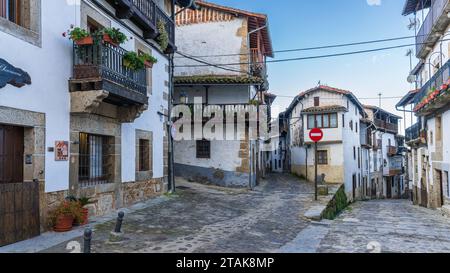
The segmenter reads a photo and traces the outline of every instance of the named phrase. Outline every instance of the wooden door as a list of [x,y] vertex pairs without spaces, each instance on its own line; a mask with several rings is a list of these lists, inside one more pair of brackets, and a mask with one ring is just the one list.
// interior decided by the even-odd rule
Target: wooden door
[[24,128],[5,125],[0,125],[0,246],[9,244],[20,241],[39,235],[40,231],[39,214],[39,184],[34,182],[23,182],[23,175],[24,141]]
[[356,185],[357,187],[356,183],[357,183],[356,179],[356,175],[353,175],[352,182],[352,189],[353,187],[352,193],[353,197],[353,201],[355,201],[356,197]]
[[392,177],[388,177],[387,179],[386,177],[386,197],[387,199],[391,199],[392,197],[392,183],[393,185]]

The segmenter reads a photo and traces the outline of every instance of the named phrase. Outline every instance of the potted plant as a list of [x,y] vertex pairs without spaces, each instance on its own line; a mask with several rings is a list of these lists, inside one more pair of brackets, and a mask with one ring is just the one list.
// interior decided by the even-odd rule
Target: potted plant
[[141,53],[139,57],[143,60],[144,64],[147,68],[152,68],[155,63],[157,63],[158,60],[154,57],[146,53]]
[[[74,27],[72,25],[70,30],[68,30],[69,39],[70,39],[76,44],[80,46],[83,45],[92,45],[94,42],[93,38],[89,33],[88,31],[79,27]],[[67,35],[66,31],[63,35],[65,38]]]
[[74,220],[81,221],[81,210],[78,202],[70,201],[66,200],[56,207],[56,209],[52,213],[52,217],[53,227],[54,231],[59,232],[66,232],[72,230]]
[[159,33],[158,37],[157,38],[157,42],[160,46],[162,50],[163,51],[165,51],[167,49],[169,42],[169,37],[168,33],[166,29],[165,23],[161,20],[160,19],[157,23],[157,29]]
[[142,58],[140,58],[136,52],[131,51],[126,53],[125,53],[123,57],[123,66],[131,70],[135,70],[134,71],[143,69],[145,68],[144,61]]
[[92,199],[87,197],[83,197],[78,199],[78,202],[80,206],[81,210],[81,218],[79,223],[80,225],[84,225],[88,224],[89,216],[89,210],[86,206],[94,203],[90,200]]
[[123,33],[117,28],[104,28],[106,29],[102,29],[99,33],[103,36],[102,37],[103,42],[106,42],[114,46],[118,46],[118,45],[122,44],[128,40],[127,36]]

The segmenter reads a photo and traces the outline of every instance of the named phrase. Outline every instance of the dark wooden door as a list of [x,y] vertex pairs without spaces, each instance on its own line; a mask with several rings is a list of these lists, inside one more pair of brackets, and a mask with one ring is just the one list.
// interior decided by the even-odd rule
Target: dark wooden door
[[356,175],[353,175],[352,181],[352,185],[353,191],[352,189],[353,200],[357,199],[356,198],[356,185],[357,187],[356,183],[357,183],[356,179]]
[[437,174],[438,180],[439,178],[438,184],[440,187],[440,196],[439,207],[445,206],[444,205],[444,195],[443,178],[442,171],[436,171],[438,172]]
[[386,197],[387,199],[391,199],[392,197],[392,177],[388,177],[387,179],[386,177]]
[[23,175],[24,141],[24,128],[5,125],[0,125],[0,246],[9,244],[20,241],[39,235],[40,231],[39,214],[39,184],[34,182],[23,182]]

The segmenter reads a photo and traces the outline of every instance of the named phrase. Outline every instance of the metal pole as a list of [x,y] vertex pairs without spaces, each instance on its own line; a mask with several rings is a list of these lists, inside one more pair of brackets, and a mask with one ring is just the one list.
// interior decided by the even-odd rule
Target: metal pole
[[118,215],[114,232],[117,233],[121,233],[121,228],[124,216],[124,212],[119,212]]
[[90,228],[86,228],[84,232],[84,243],[83,252],[86,253],[91,253],[91,248],[92,230]]
[[318,177],[317,179],[318,172],[317,151],[317,142],[315,142],[315,201],[319,200],[318,199]]

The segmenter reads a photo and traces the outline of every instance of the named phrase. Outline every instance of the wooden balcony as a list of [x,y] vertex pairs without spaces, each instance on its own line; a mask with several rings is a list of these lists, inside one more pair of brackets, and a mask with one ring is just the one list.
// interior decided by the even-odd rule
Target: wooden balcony
[[118,119],[122,120],[126,122],[132,121],[146,109],[148,104],[147,89],[147,80],[146,69],[143,69],[134,71],[125,67],[122,60],[124,55],[127,51],[122,48],[105,43],[101,43],[97,45],[74,46],[74,57],[73,76],[69,81],[69,90],[71,94],[72,102],[71,104],[72,112],[96,113],[103,102],[120,108],[115,111],[118,115]]
[[394,146],[387,146],[387,152],[388,156],[394,156],[398,155],[398,148]]
[[265,91],[269,90],[269,88],[267,78],[267,67],[265,62],[265,58],[260,49],[256,48],[252,48],[250,51],[250,71],[252,75],[263,79],[265,84],[261,85],[262,89],[261,91]]
[[392,133],[398,134],[398,125],[396,124],[387,122],[383,120],[377,119],[375,119],[374,122],[375,126],[379,128],[380,129],[388,131]]
[[170,54],[176,52],[175,39],[175,24],[171,17],[152,0],[108,0],[106,1],[116,9],[116,16],[120,19],[127,19],[133,22],[143,30],[143,35],[145,39],[156,39],[160,33],[157,26],[159,22],[163,22],[164,25],[169,37],[169,43],[168,47],[165,51],[166,54]]

